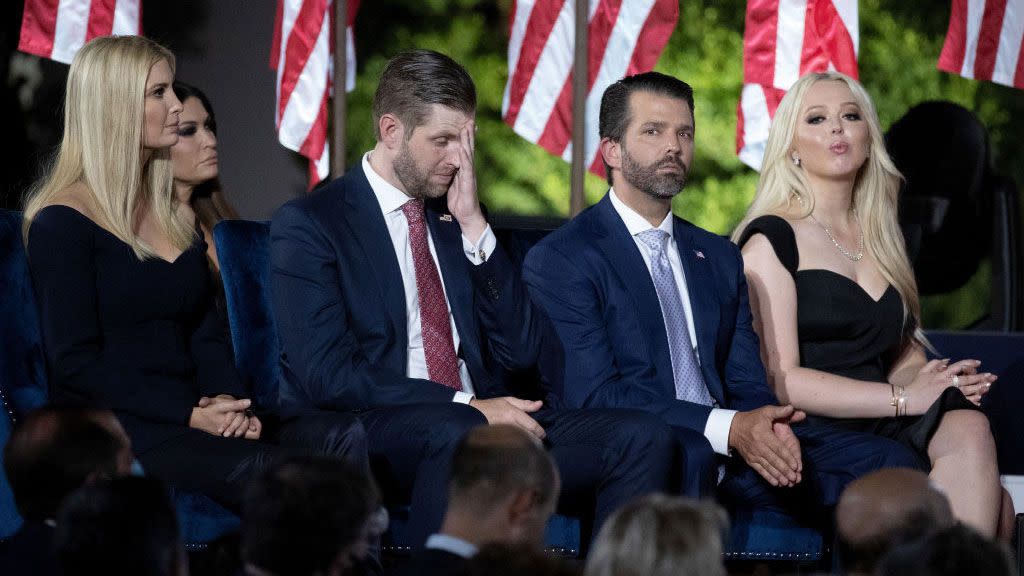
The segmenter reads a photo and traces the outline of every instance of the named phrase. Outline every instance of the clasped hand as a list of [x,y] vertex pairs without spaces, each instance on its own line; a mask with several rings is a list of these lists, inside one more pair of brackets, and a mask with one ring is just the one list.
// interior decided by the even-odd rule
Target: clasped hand
[[539,439],[543,439],[546,434],[543,428],[528,414],[538,411],[544,404],[540,401],[531,401],[507,396],[490,399],[483,399],[473,398],[469,404],[480,411],[486,418],[489,424],[509,424],[517,426],[527,431]]
[[983,396],[990,390],[991,384],[997,380],[997,376],[988,372],[978,373],[981,362],[974,359],[966,359],[950,364],[948,359],[936,359],[928,362],[920,369],[916,377],[907,387],[908,415],[922,415],[947,388],[954,385],[953,379],[956,375],[956,384],[965,397],[974,404],[979,405]]
[[217,436],[230,437],[241,437],[252,440],[259,439],[262,429],[262,424],[259,419],[248,411],[251,406],[251,399],[235,399],[232,395],[223,394],[215,397],[202,397],[199,401],[198,406],[193,409],[189,422],[189,426]]
[[729,446],[735,449],[749,466],[757,472],[773,486],[794,486],[802,480],[802,458],[799,442],[792,430],[790,424],[802,421],[807,415],[790,405],[784,406],[767,406],[747,412],[739,412],[734,416],[729,434]]

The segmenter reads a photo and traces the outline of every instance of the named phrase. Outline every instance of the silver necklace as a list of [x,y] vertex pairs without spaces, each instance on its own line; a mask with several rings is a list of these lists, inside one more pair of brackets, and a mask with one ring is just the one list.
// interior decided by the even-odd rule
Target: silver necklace
[[855,255],[843,247],[837,240],[831,231],[831,227],[826,225],[821,222],[811,213],[810,218],[821,227],[838,250],[849,260],[856,262],[862,259],[864,255],[863,249],[864,243],[864,238],[863,231],[859,224],[859,219],[855,208],[851,210],[860,233],[858,240],[857,251]]

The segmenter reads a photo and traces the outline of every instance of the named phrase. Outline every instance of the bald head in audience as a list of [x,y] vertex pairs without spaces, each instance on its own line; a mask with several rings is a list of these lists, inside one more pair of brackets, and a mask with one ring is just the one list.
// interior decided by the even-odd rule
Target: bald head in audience
[[554,461],[536,437],[517,426],[496,424],[474,428],[461,439],[453,454],[447,510],[440,532],[430,536],[422,549],[415,554],[406,569],[407,575],[467,576],[472,572],[469,562],[483,546],[491,544],[518,546],[522,549],[540,550],[547,521],[554,510],[560,488],[558,471]]
[[469,432],[457,448],[453,457],[452,475],[449,484],[449,504],[442,531],[478,545],[489,542],[523,542],[540,546],[546,523],[554,509],[559,489],[558,473],[554,461],[536,438],[517,427],[508,425],[491,425],[476,428]]
[[880,470],[860,478],[850,484],[843,493],[836,510],[837,531],[842,549],[843,563],[847,572],[853,574],[871,573],[880,559],[893,544],[922,537],[951,526],[955,523],[949,503],[945,495],[936,488],[924,472],[906,468],[893,468]]

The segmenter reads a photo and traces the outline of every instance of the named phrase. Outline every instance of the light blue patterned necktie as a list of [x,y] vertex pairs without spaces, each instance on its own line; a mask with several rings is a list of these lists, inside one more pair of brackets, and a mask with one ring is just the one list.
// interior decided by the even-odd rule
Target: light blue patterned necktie
[[659,299],[665,323],[673,369],[676,398],[682,400],[709,406],[713,406],[713,401],[701,374],[690,336],[686,313],[666,252],[666,245],[670,238],[667,232],[655,228],[640,233],[636,236],[650,249],[651,274]]

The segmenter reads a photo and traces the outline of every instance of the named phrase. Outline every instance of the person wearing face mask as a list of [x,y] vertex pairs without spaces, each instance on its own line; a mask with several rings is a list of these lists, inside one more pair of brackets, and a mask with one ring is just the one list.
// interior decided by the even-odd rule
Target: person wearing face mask
[[196,87],[176,79],[173,84],[173,91],[182,104],[177,143],[170,148],[174,179],[174,193],[182,209],[194,212],[208,247],[207,254],[212,270],[219,271],[219,263],[212,236],[213,227],[222,220],[239,218],[237,212],[227,200],[221,188],[217,148],[217,126],[215,114],[209,99],[203,91]]
[[896,215],[901,176],[887,154],[877,116],[868,94],[858,82],[844,75],[830,72],[805,75],[788,91],[777,110],[768,139],[757,195],[733,237],[742,250],[752,309],[770,384],[779,398],[808,413],[809,419],[889,438],[912,448],[931,471],[931,478],[949,497],[955,517],[990,537],[997,534],[1002,501],[1006,528],[1010,528],[1009,498],[1000,488],[994,443],[987,418],[977,407],[997,376],[982,370],[978,360],[926,360],[927,341],[921,331],[918,291]]
[[363,469],[368,469],[364,432],[358,421],[348,414],[309,415],[300,426],[285,426],[278,435],[280,447],[263,442],[263,425],[235,366],[215,308],[205,240],[198,232],[195,217],[175,196],[170,149],[180,138],[182,105],[172,90],[175,57],[165,48],[141,36],[110,36],[93,39],[78,52],[68,73],[64,135],[51,169],[32,191],[24,211],[24,232],[31,275],[39,310],[51,395],[54,402],[112,410],[126,431],[143,470],[177,488],[204,493],[231,510],[240,511],[244,485],[251,476],[294,451],[314,451],[349,460]]

